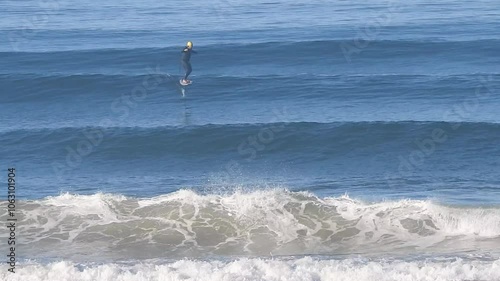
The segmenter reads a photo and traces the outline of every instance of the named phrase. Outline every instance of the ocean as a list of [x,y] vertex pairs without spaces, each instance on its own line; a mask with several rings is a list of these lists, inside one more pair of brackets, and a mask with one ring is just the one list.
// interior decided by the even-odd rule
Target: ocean
[[[0,187],[0,221],[7,226],[0,229],[0,280],[45,281],[94,280],[142,281],[147,280],[269,280],[278,281],[375,280],[500,280],[500,36],[500,3],[496,0],[462,1],[398,0],[339,0],[253,1],[233,0],[187,1],[4,0],[0,1]],[[192,85],[181,87],[180,54],[187,41],[194,42]]]

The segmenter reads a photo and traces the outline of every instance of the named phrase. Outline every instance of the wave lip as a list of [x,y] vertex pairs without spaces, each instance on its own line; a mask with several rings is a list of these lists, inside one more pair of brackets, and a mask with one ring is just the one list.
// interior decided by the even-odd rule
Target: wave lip
[[[235,73],[234,62],[238,61],[238,66],[245,66],[245,69],[261,66],[259,73],[264,74],[295,72],[300,69],[318,73],[326,72],[331,73],[333,64],[336,70],[346,73],[352,73],[352,69],[345,60],[355,59],[345,51],[350,48],[356,49],[353,40],[316,40],[314,41],[282,42],[271,42],[247,44],[226,44],[204,46],[203,56],[200,55],[197,65],[200,69],[222,70],[226,73]],[[448,68],[456,68],[457,63],[464,64],[460,69],[495,71],[499,60],[499,39],[456,41],[390,40],[378,40],[370,41],[370,46],[356,55],[356,62],[364,63],[368,70],[375,66],[380,70],[372,70],[379,74],[381,70],[392,71],[397,67],[410,73],[416,69],[404,67],[416,63],[425,63],[429,71],[420,73],[443,73]],[[40,73],[56,72],[73,73],[75,69],[88,73],[104,70],[109,73],[144,73],[149,66],[156,66],[163,61],[172,69],[177,69],[179,58],[179,48],[161,48],[105,49],[58,51],[38,53],[34,52],[0,52],[0,59],[5,67],[12,73],[30,73],[34,71],[33,65],[39,66],[35,69]],[[454,57],[453,63],[444,58]],[[226,48],[231,48],[233,52],[225,52]],[[437,61],[443,66],[435,66]]]
[[416,251],[432,251],[443,252],[500,248],[500,208],[466,208],[443,206],[430,201],[408,200],[373,203],[365,203],[345,196],[333,198],[319,198],[307,192],[291,192],[280,189],[247,192],[237,191],[228,195],[199,194],[189,190],[184,190],[151,198],[128,198],[120,195],[96,194],[88,196],[67,194],[28,202],[21,204],[20,226],[26,248],[56,256],[61,255],[58,249],[63,245],[67,251],[63,255],[79,256],[99,253],[99,257],[107,256],[118,259],[126,257],[130,258],[189,257],[200,257],[210,255],[232,256],[239,255],[249,256],[322,254],[331,255],[361,253],[365,254]]
[[[460,155],[469,155],[479,152],[490,155],[497,153],[498,147],[490,145],[496,142],[500,133],[500,124],[484,122],[426,122],[416,121],[374,122],[335,122],[327,123],[305,122],[276,122],[261,124],[240,124],[224,125],[212,124],[180,127],[176,126],[164,126],[147,128],[141,127],[73,127],[50,129],[24,129],[5,132],[0,132],[0,141],[13,144],[9,152],[23,153],[27,150],[36,151],[48,158],[57,159],[65,156],[64,146],[73,146],[97,136],[104,136],[103,140],[96,148],[99,152],[96,157],[107,159],[126,156],[125,152],[144,157],[157,157],[161,155],[227,155],[231,153],[240,153],[240,157],[246,158],[252,148],[248,143],[248,138],[253,136],[263,138],[261,132],[273,131],[272,140],[264,139],[266,146],[265,154],[281,153],[309,155],[344,155],[346,151],[366,153],[366,147],[373,147],[372,153],[379,155],[386,149],[406,153],[418,148],[415,144],[415,140],[422,141],[431,137],[433,130],[438,129],[443,131],[451,142],[459,144],[467,149],[459,149]],[[444,148],[455,153],[456,149],[448,145]],[[19,139],[23,139],[23,147],[15,145]],[[474,146],[468,145],[474,141]],[[452,157],[453,153],[446,156]]]
[[[203,90],[211,93],[211,97],[217,99],[226,98],[251,99],[282,98],[289,100],[313,97],[319,99],[342,101],[346,99],[357,98],[377,99],[384,100],[388,98],[397,99],[401,97],[420,100],[441,99],[461,100],[463,96],[468,97],[481,83],[479,78],[488,76],[490,80],[489,87],[493,88],[499,84],[493,81],[500,77],[498,73],[480,73],[436,76],[432,75],[384,74],[361,75],[357,74],[313,74],[307,71],[299,74],[291,73],[284,73],[277,75],[224,75],[213,74],[210,70],[204,73],[198,74],[196,78]],[[73,97],[80,97],[82,102],[89,102],[82,97],[93,96],[95,100],[100,100],[111,103],[118,96],[122,94],[129,94],[136,86],[141,85],[146,81],[158,83],[157,89],[166,89],[170,91],[176,89],[179,74],[169,74],[167,70],[157,69],[148,73],[132,74],[45,74],[0,74],[0,84],[3,84],[4,94],[0,94],[4,102],[21,102],[26,103],[50,100],[67,103],[69,94]],[[328,94],[335,88],[335,95]],[[237,95],[232,91],[237,91]],[[15,91],[15,96],[11,95]]]

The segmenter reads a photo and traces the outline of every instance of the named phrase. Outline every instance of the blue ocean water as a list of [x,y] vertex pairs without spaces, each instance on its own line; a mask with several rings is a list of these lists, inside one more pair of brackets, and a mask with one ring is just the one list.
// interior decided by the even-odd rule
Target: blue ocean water
[[[182,1],[111,1],[5,0],[0,3],[0,142],[1,170],[16,167],[18,206],[18,273],[11,275],[3,264],[0,280],[500,280],[500,95],[500,4],[495,0],[466,1],[388,0],[245,1],[241,0]],[[188,39],[194,42],[192,86],[180,87],[180,52]],[[10,235],[4,228],[0,233],[3,241]],[[7,221],[7,213],[0,213],[0,220]],[[6,171],[1,177],[7,189]]]

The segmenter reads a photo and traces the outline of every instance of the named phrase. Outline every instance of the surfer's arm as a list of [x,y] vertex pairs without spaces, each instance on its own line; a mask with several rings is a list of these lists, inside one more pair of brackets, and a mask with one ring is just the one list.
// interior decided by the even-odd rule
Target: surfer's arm
[[197,54],[197,52],[193,50],[191,50],[192,53]]

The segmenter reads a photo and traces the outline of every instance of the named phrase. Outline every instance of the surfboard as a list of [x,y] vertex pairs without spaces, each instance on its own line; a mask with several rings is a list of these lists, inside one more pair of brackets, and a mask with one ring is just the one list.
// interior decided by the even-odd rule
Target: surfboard
[[193,81],[189,81],[189,83],[184,83],[182,79],[178,82],[182,85],[185,86],[186,86],[191,84],[192,82]]

